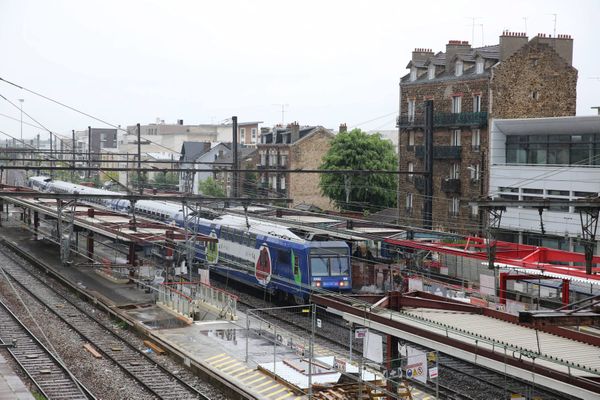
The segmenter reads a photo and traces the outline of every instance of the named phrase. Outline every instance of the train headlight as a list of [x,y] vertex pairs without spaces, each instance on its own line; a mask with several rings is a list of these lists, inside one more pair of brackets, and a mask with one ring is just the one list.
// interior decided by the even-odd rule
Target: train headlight
[[321,287],[321,281],[313,281],[313,286],[317,287]]

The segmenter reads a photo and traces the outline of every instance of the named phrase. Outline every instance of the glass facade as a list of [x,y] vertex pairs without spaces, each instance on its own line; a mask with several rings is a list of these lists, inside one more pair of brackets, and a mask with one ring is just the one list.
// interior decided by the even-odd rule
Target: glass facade
[[506,164],[549,164],[553,165],[557,164],[568,165],[600,165],[600,134],[586,134],[582,135],[506,135]]

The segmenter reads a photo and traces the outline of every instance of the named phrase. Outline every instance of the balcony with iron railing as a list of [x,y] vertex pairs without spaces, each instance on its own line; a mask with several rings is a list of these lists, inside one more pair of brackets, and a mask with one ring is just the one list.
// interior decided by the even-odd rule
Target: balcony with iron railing
[[415,176],[414,179],[414,185],[417,190],[421,192],[424,192],[425,188],[425,177],[421,176]]
[[461,183],[460,179],[452,178],[446,178],[441,181],[441,190],[446,193],[460,193],[461,187]]
[[[433,120],[434,127],[460,127],[464,126],[473,127],[479,127],[486,126],[488,122],[488,112],[461,112],[459,113],[434,113]],[[402,128],[423,128],[425,124],[425,117],[422,113],[418,115],[412,116],[405,115],[397,117],[397,127]]]
[[[453,159],[451,160],[461,159],[462,146],[433,146],[433,158],[436,159]],[[415,147],[415,156],[420,159],[424,159],[424,146],[420,145]]]

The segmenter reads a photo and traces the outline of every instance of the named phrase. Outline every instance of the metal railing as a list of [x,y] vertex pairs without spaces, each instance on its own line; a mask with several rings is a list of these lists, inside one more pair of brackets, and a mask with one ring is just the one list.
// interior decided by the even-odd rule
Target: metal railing
[[164,283],[159,286],[158,293],[158,303],[180,314],[190,318],[193,318],[194,311],[192,298],[179,290],[175,284]]
[[450,193],[460,193],[461,187],[461,183],[460,179],[452,178],[446,178],[441,181],[441,189],[443,192]]
[[[433,122],[434,127],[449,127],[472,126],[486,126],[488,122],[488,112],[461,112],[459,113],[434,113]],[[405,115],[397,118],[397,127],[402,128],[413,128],[423,127],[425,122],[424,115],[417,115],[410,117]]]
[[218,313],[219,318],[226,318],[232,320],[237,319],[237,296],[229,293],[221,289],[199,282],[175,282],[171,283],[164,283],[159,286],[158,297],[158,302],[171,309],[183,315],[193,318],[194,314],[198,311],[200,307],[208,305],[215,309]]

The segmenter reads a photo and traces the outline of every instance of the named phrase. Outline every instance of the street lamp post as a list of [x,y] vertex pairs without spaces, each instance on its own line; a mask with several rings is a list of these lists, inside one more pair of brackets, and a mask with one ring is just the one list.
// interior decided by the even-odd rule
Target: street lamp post
[[23,143],[23,109],[22,111],[24,99],[18,99],[18,100],[20,103],[20,134],[21,146]]

